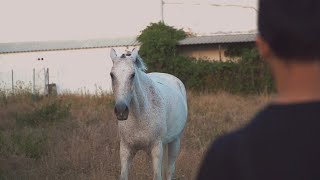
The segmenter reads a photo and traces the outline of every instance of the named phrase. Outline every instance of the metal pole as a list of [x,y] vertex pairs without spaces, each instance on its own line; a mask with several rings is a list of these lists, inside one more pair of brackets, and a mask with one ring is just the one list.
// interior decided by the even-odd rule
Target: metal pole
[[46,85],[46,72],[45,68],[43,68],[44,74],[44,94],[45,96],[47,92]]
[[162,1],[164,0],[160,0],[160,9],[161,13],[160,11],[161,18],[161,22],[164,23],[163,9],[164,2]]
[[12,75],[12,94],[14,94],[14,77],[13,68],[11,72],[13,73],[11,73]]
[[47,72],[48,80],[48,87],[50,83],[50,82],[49,79],[50,81],[49,77],[50,79],[49,72],[49,68],[47,68]]
[[47,87],[46,85],[47,89],[47,93],[49,96],[49,68],[47,68]]
[[35,95],[36,94],[35,89],[35,68],[33,68],[33,94]]

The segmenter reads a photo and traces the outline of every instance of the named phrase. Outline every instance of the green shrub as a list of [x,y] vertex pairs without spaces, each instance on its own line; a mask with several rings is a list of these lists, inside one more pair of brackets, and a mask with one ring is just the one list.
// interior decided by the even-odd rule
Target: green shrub
[[17,125],[22,126],[38,126],[42,124],[55,122],[67,117],[70,115],[70,104],[66,104],[62,102],[60,101],[62,100],[53,100],[53,101],[34,109],[30,112],[26,113],[16,114],[16,121]]
[[5,147],[5,143],[4,136],[1,130],[0,132],[0,154],[4,149]]
[[138,40],[143,43],[142,44],[139,50],[139,53],[143,58],[145,62],[148,66],[149,71],[159,71],[159,69],[166,71],[169,66],[171,66],[171,60],[175,57],[176,53],[176,46],[179,40],[183,39],[187,36],[183,30],[177,30],[174,28],[166,25],[162,22],[158,23],[151,23],[147,28],[143,30],[140,36],[138,36]]
[[11,137],[14,151],[19,154],[23,154],[27,157],[35,159],[39,159],[46,151],[47,138],[44,133],[40,131],[32,130],[32,131],[25,133],[18,131],[13,132],[12,136]]
[[[173,74],[182,80],[187,88],[190,89],[200,91],[221,91],[221,90],[233,93],[268,93],[274,91],[274,84],[270,73],[265,63],[260,57],[254,44],[245,45],[241,44],[233,44],[227,45],[225,55],[229,57],[230,61],[225,62],[215,61],[210,61],[181,56],[177,54],[177,45],[178,41],[186,37],[186,33],[181,30],[175,29],[160,22],[161,23],[153,23],[144,30],[142,32],[138,39],[142,44],[139,52],[147,65],[149,72],[158,71]],[[240,58],[240,60],[234,61],[235,58]]]
[[0,107],[1,105],[5,105],[8,103],[7,94],[6,96],[6,91],[2,89],[0,89]]

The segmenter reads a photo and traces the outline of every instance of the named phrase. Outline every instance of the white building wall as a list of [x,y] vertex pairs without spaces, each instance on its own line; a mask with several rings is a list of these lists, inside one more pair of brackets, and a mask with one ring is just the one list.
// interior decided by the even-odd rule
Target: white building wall
[[[22,81],[24,85],[31,89],[33,85],[33,68],[36,72],[35,75],[36,79],[35,84],[36,88],[40,93],[44,92],[45,83],[44,74],[45,69],[49,67],[49,83],[55,83],[57,86],[58,93],[68,92],[75,93],[87,93],[94,94],[102,91],[107,92],[112,92],[111,83],[111,79],[109,74],[112,66],[112,61],[109,56],[110,54],[110,48],[100,48],[98,49],[70,50],[66,51],[56,51],[36,52],[24,53],[0,54],[0,88],[10,90],[12,89],[12,76],[11,72],[13,69],[14,79],[14,85],[18,86]],[[121,53],[127,48],[123,47],[115,48],[119,55]],[[43,60],[38,61],[38,58],[43,58]],[[130,51],[133,47],[129,47]]]

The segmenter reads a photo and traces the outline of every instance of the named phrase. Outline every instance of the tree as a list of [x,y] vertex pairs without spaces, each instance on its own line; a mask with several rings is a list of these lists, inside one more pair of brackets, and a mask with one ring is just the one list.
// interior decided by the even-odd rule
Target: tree
[[162,21],[157,23],[152,23],[145,29],[142,32],[138,37],[138,39],[142,44],[140,48],[139,53],[142,57],[148,66],[149,71],[156,71],[160,69],[167,72],[170,67],[170,63],[176,55],[178,41],[186,37],[186,33],[182,30],[178,30],[170,26],[165,25]]

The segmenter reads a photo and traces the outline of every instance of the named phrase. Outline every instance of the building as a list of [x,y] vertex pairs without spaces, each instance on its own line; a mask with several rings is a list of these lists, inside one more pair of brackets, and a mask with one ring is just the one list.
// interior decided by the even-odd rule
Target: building
[[[30,88],[33,92],[48,93],[48,87],[53,84],[56,86],[58,93],[70,92],[73,93],[87,93],[92,94],[101,92],[111,92],[111,79],[109,75],[112,66],[112,62],[109,56],[111,47],[115,48],[118,52],[123,52],[127,49],[138,48],[140,45],[138,41],[134,38],[108,39],[104,39],[69,41],[30,42],[8,43],[0,43],[0,89],[11,92],[20,87],[25,87]],[[178,52],[184,55],[211,60],[217,60],[224,61],[228,59],[224,54],[226,45],[231,44],[243,44],[254,43],[255,39],[255,34],[239,34],[237,35],[222,35],[198,37],[189,37],[179,42],[178,47]]]
[[92,94],[106,91],[111,92],[111,79],[109,75],[112,66],[112,62],[109,56],[111,47],[113,47],[119,52],[124,52],[125,49],[136,47],[138,43],[135,38],[123,38],[121,39],[104,39],[90,40],[68,41],[35,42],[5,43],[0,44],[0,90],[8,92],[16,91],[20,87],[28,88],[35,92],[43,94],[48,93],[48,87],[53,84],[56,86],[58,93],[70,92],[71,93],[87,93]]
[[230,45],[242,45],[240,46],[250,45],[255,43],[256,34],[235,34],[233,35],[220,35],[208,36],[194,37],[190,37],[180,41],[178,47],[178,53],[198,59],[204,59],[214,61],[225,61],[231,59],[225,55],[226,48]]

